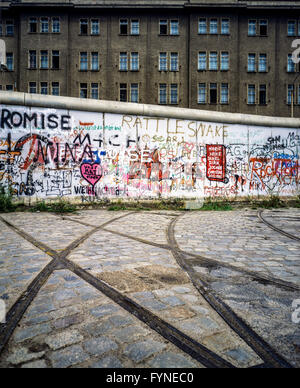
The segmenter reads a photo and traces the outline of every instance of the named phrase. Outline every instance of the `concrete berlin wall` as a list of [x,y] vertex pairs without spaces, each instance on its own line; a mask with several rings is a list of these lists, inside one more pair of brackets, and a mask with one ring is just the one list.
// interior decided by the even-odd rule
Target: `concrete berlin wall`
[[82,201],[109,198],[133,199],[138,198],[232,198],[265,196],[273,194],[284,196],[295,196],[299,194],[299,178],[300,120],[296,119],[241,115],[136,104],[128,104],[105,101],[94,101],[60,97],[42,96],[17,93],[0,92],[0,185],[11,187],[20,199],[46,199],[56,197],[70,199],[76,197]]

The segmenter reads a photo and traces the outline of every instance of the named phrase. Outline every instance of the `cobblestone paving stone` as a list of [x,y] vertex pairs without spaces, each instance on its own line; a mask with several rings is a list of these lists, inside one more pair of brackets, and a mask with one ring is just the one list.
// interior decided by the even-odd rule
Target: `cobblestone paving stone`
[[[124,309],[83,280],[67,270],[57,270],[50,277],[24,315],[0,358],[0,367],[44,368],[55,367],[89,367],[94,368],[117,367],[202,367],[199,363],[180,350]],[[283,288],[271,282],[265,282],[235,270],[235,266],[291,282],[299,286],[299,243],[276,232],[258,220],[256,211],[238,211],[233,212],[206,212],[188,213],[178,219],[175,232],[177,242],[183,250],[217,260],[217,264],[211,265],[187,254],[183,255],[184,260],[193,268],[199,278],[207,283],[209,287],[277,351],[295,366],[300,366],[300,339],[299,326],[291,322],[292,301],[300,298],[299,291]],[[68,259],[117,290],[236,366],[241,367],[257,366],[263,362],[249,346],[236,334],[204,299],[192,284],[187,274],[179,267],[170,250],[149,245],[99,229],[69,255]],[[106,228],[135,237],[161,244],[167,244],[167,229],[176,212],[156,212],[128,214],[130,212],[108,212],[104,210],[89,210],[60,217],[49,214],[8,214],[5,218],[30,235],[58,252],[96,227],[123,215],[127,216],[110,224]],[[8,298],[8,308],[51,259],[1,222],[0,245],[0,297]],[[286,224],[277,218],[278,212],[263,212],[266,217],[291,233],[293,219],[299,215],[299,210],[285,210],[279,215],[288,220]],[[232,264],[232,269],[224,268],[223,263]],[[90,228],[77,222],[88,223]]]
[[111,212],[104,210],[87,210],[83,211],[80,211],[73,214],[63,216],[63,218],[67,220],[70,219],[88,224],[94,227],[100,226],[101,225],[107,222],[112,220],[112,219],[120,217],[129,213],[131,212],[125,211]]
[[[257,212],[251,211],[234,211],[225,213],[215,212],[202,212],[184,216],[177,222],[175,237],[179,245],[182,250],[218,260],[223,263],[231,264],[232,266],[250,270],[299,285],[300,275],[300,264],[299,255],[300,243],[273,231],[262,223],[257,217]],[[300,214],[300,210],[294,209],[294,214]]]
[[19,297],[26,289],[28,286],[46,265],[51,261],[50,257],[45,254],[21,237],[17,235],[2,222],[0,220],[0,299],[4,300],[6,304],[7,310],[9,310]]
[[167,240],[166,231],[169,224],[174,217],[165,215],[165,213],[162,215],[147,213],[143,214],[134,214],[127,217],[120,223],[119,222],[115,222],[109,225],[107,229],[115,231],[129,235],[134,237],[138,237],[142,239],[157,243],[158,244],[167,244]]
[[13,213],[8,215],[3,215],[3,218],[15,225],[23,231],[32,236],[37,240],[47,245],[53,249],[59,251],[64,249],[77,238],[81,236],[93,228],[88,227],[65,220],[60,219],[54,215],[46,213]]
[[0,367],[45,368],[59,368],[80,367],[99,368],[108,367],[112,368],[127,367],[164,367],[169,361],[174,364],[177,360],[177,368],[187,366],[194,368],[202,368],[202,365],[154,332],[132,315],[120,307],[77,276],[66,270],[62,270],[54,272],[26,313],[12,337],[6,350],[2,355],[0,362]]

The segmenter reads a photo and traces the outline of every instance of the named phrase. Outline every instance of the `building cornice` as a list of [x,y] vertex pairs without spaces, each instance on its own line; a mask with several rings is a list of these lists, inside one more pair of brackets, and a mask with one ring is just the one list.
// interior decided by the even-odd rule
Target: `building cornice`
[[252,9],[261,10],[265,9],[276,10],[287,10],[300,9],[300,1],[285,1],[281,0],[277,1],[271,0],[258,0],[254,1],[242,0],[161,0],[119,0],[115,1],[111,0],[100,0],[91,2],[91,0],[69,0],[45,1],[43,2],[39,0],[12,0],[10,1],[0,1],[0,9],[6,9],[10,8],[14,9],[19,8],[46,7],[54,8],[58,7],[78,9],[131,9],[135,8],[142,9],[188,9],[219,8]]

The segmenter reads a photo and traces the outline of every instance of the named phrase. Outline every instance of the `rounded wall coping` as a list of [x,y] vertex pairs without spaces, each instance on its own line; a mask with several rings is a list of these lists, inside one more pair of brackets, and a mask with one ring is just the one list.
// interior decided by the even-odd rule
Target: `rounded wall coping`
[[192,109],[156,105],[129,103],[101,100],[82,99],[78,98],[43,95],[13,92],[0,91],[0,104],[48,108],[52,109],[73,110],[106,113],[129,115],[170,118],[183,120],[198,121],[259,126],[271,127],[294,128],[300,128],[300,118],[278,117],[264,116],[235,113],[229,113]]

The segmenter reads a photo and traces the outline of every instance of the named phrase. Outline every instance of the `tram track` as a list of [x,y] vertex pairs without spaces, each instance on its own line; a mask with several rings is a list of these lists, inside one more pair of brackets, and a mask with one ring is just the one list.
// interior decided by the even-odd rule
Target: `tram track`
[[[37,241],[32,237],[0,216],[0,220],[13,230],[32,244],[50,256],[52,260],[30,285],[11,309],[8,314],[8,324],[0,329],[0,354],[4,349],[17,325],[20,321],[29,306],[53,272],[58,269],[68,269],[94,287],[147,325],[162,336],[205,366],[211,368],[233,368],[231,364],[196,341],[157,316],[150,311],[124,295],[101,280],[95,277],[69,260],[68,256],[80,245],[95,233],[101,230],[142,243],[170,251],[179,265],[189,276],[192,282],[200,294],[237,335],[247,343],[264,362],[256,367],[291,368],[292,366],[280,355],[240,317],[213,292],[208,283],[203,280],[199,274],[194,271],[190,259],[200,260],[202,265],[224,267],[250,276],[254,279],[290,289],[299,290],[297,286],[277,279],[273,279],[254,272],[238,268],[227,263],[183,251],[179,247],[175,238],[175,226],[181,215],[173,215],[167,231],[167,244],[160,244],[108,229],[108,225],[137,212],[131,212],[108,221],[97,227],[93,225],[65,216],[59,218],[94,228],[76,240],[59,254],[46,245]],[[155,213],[160,216],[165,216],[165,214]]]

